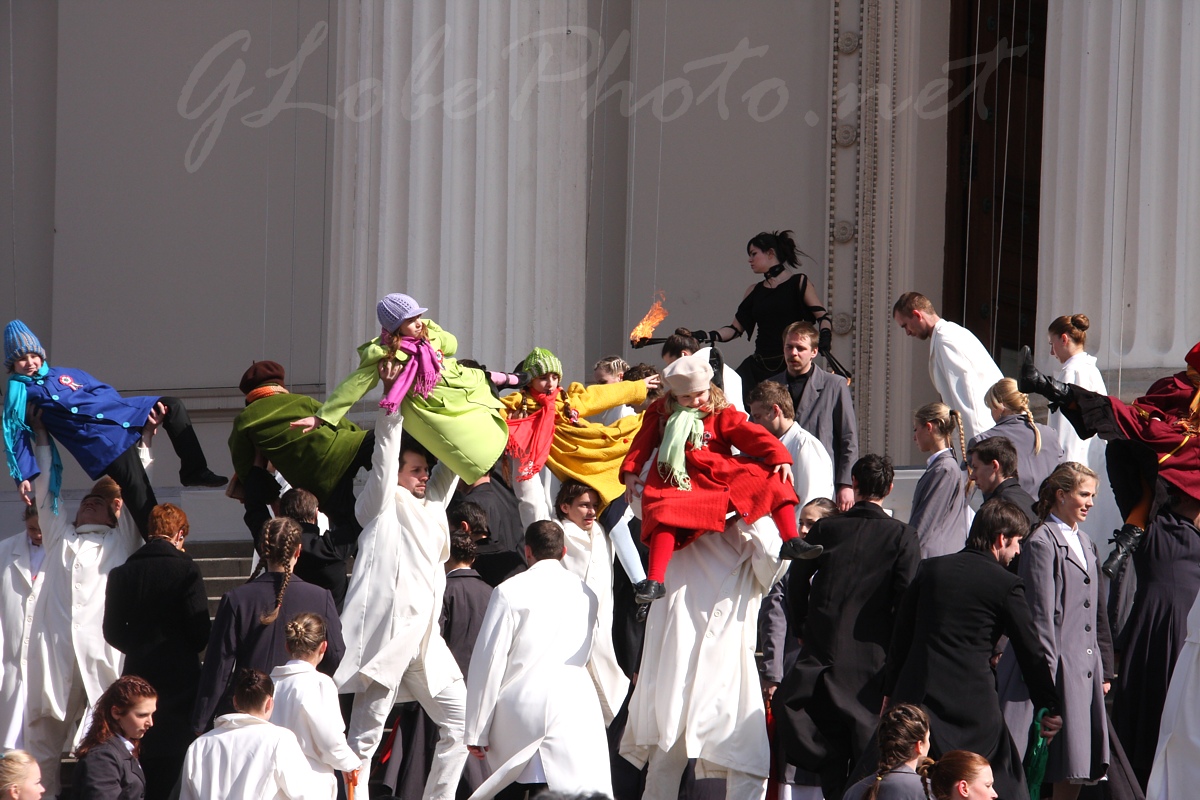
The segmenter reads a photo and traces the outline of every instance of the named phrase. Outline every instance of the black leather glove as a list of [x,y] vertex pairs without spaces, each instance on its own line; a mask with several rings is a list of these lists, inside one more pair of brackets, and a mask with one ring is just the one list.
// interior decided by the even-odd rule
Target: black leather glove
[[831,329],[827,328],[822,328],[819,332],[818,351],[823,354],[831,352],[832,334]]

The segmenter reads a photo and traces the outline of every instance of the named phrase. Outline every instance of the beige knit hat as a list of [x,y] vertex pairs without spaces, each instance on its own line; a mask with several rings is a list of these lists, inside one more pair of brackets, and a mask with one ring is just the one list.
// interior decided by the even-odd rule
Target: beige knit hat
[[662,373],[662,378],[672,393],[678,395],[695,393],[703,391],[710,387],[714,373],[706,357],[691,355],[687,355],[679,358],[667,366]]

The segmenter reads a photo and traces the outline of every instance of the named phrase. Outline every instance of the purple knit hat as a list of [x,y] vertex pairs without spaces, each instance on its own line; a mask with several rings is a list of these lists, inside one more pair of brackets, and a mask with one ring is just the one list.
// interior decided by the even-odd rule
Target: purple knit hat
[[377,316],[382,328],[390,333],[395,331],[403,321],[425,313],[429,310],[419,306],[416,300],[408,295],[400,293],[393,293],[386,296],[377,303]]

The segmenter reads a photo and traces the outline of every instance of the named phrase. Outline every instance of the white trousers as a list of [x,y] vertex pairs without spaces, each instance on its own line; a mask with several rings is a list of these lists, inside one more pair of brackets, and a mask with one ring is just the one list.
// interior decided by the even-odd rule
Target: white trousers
[[348,744],[367,763],[380,744],[386,719],[394,705],[398,692],[402,688],[418,702],[440,731],[433,762],[423,795],[423,800],[453,800],[468,753],[464,742],[466,693],[464,680],[457,679],[434,696],[430,694],[424,670],[408,669],[398,686],[390,687],[374,682],[364,691],[355,695],[349,727]]
[[49,715],[43,715],[36,718],[28,718],[25,733],[26,751],[38,762],[42,776],[42,783],[47,797],[55,797],[61,790],[60,774],[62,758],[79,737],[79,723],[86,717],[90,717],[88,700],[81,673],[76,665],[67,698],[65,720]]
[[[645,790],[641,800],[678,800],[680,782],[688,761],[684,742],[681,738],[668,752],[655,747],[650,756]],[[739,771],[728,770],[726,777],[726,800],[765,800],[768,780]]]

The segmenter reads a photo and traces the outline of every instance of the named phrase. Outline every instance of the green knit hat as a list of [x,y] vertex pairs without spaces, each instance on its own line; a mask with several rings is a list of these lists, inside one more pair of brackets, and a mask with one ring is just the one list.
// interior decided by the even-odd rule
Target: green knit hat
[[552,373],[562,376],[562,364],[559,358],[546,348],[535,347],[523,362],[523,369],[528,372],[534,377],[538,377]]

